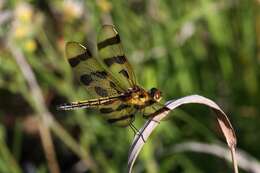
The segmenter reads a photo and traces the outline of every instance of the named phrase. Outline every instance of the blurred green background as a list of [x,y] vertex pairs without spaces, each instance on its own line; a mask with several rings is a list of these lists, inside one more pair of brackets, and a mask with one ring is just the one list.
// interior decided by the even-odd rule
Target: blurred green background
[[[95,50],[96,37],[102,24],[114,24],[120,33],[126,55],[134,67],[139,83],[147,89],[157,87],[161,89],[165,100],[175,99],[192,94],[200,94],[217,102],[229,116],[237,134],[238,140],[238,148],[243,150],[256,160],[260,159],[259,139],[260,133],[260,89],[260,0],[254,0],[183,0],[166,0],[162,1],[152,0],[88,0],[84,1],[70,0],[0,0],[0,159],[0,173],[43,173],[48,172],[55,173],[108,172],[126,172],[128,151],[134,135],[131,129],[114,127],[106,123],[97,112],[84,110],[63,112],[56,110],[56,105],[65,102],[79,100],[87,98],[87,93],[74,79],[71,70],[64,57],[64,46],[67,41],[77,41]],[[195,141],[206,143],[214,143],[223,145],[225,141],[212,112],[205,107],[197,105],[192,105],[176,110],[168,120],[161,123],[146,144],[134,167],[134,172],[164,173],[168,172],[189,173],[223,173],[232,171],[231,163],[216,156],[194,152],[174,152],[174,147],[183,142]],[[145,121],[140,117],[136,117],[135,125],[138,129]],[[241,172],[256,172],[252,170],[241,169]]]

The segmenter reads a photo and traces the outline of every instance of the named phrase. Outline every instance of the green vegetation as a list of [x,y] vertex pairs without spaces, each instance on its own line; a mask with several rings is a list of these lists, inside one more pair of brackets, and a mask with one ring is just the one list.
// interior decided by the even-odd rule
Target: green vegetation
[[[56,105],[69,101],[82,100],[88,97],[86,91],[74,80],[71,69],[64,57],[64,49],[66,41],[77,41],[95,50],[97,32],[103,24],[112,23],[117,27],[122,40],[127,57],[134,67],[139,83],[146,88],[159,87],[163,93],[164,101],[192,94],[199,94],[216,101],[225,111],[229,116],[238,136],[238,147],[246,151],[256,159],[260,158],[259,146],[260,96],[260,1],[204,0],[191,1],[171,0],[160,1],[152,0],[131,0],[127,1],[111,0],[82,1],[36,0],[0,0],[0,173],[16,173],[33,171],[39,173],[53,172],[77,172],[81,169],[91,172],[126,172],[128,150],[134,135],[130,128],[120,128],[112,126],[106,123],[100,114],[91,110],[70,111],[66,112],[56,110]],[[175,153],[171,150],[177,143],[194,140],[209,143],[223,143],[224,139],[221,133],[217,128],[217,123],[209,110],[202,106],[187,106],[172,113],[172,117],[162,123],[147,143],[134,168],[134,172],[164,173],[168,172],[199,173],[210,172],[215,173],[232,171],[231,164],[217,157],[208,155],[189,152],[185,153]],[[42,93],[38,93],[27,82],[33,78],[20,70],[23,64],[17,64],[19,58],[25,59],[29,64],[31,68]],[[135,122],[135,126],[139,128],[145,121],[139,115]],[[54,118],[54,122],[46,120],[49,116]],[[55,168],[55,157],[57,162],[59,168]],[[51,133],[52,140],[47,136]],[[48,145],[53,143],[54,148]]]

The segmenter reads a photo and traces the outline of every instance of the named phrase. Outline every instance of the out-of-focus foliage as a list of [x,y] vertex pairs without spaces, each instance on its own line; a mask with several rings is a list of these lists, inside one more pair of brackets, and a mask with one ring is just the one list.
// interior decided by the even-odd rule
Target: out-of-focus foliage
[[[131,0],[127,1],[111,0],[90,0],[86,1],[68,0],[64,1],[56,0],[0,0],[0,162],[0,172],[49,172],[37,128],[34,106],[28,86],[10,50],[10,46],[21,50],[32,68],[44,95],[46,105],[52,114],[73,137],[84,148],[97,166],[99,172],[121,172],[126,171],[128,148],[133,137],[132,129],[115,127],[108,125],[96,111],[78,111],[60,112],[55,109],[56,105],[64,102],[83,99],[87,97],[85,90],[74,80],[71,70],[64,57],[64,46],[67,41],[78,41],[95,51],[96,37],[102,24],[113,22],[119,31],[127,57],[134,67],[139,83],[148,89],[155,86],[161,89],[165,100],[196,93],[211,98],[223,107],[230,117],[238,136],[238,146],[256,158],[260,158],[259,142],[260,102],[260,0],[239,1],[231,0],[198,0],[194,1],[170,0],[161,1],[151,0]],[[174,153],[170,150],[175,144],[188,140],[195,140],[212,143],[221,142],[223,139],[215,121],[209,116],[211,112],[202,107],[193,106],[184,108],[172,114],[172,118],[162,123],[150,141],[148,141],[135,168],[135,172],[147,172],[151,173],[176,172],[194,173],[211,172],[231,172],[231,166],[222,160],[211,156],[189,153]],[[63,141],[53,136],[54,143],[58,161],[61,172],[79,172],[80,158],[65,146]],[[145,121],[140,117],[136,117],[135,125],[139,127]]]

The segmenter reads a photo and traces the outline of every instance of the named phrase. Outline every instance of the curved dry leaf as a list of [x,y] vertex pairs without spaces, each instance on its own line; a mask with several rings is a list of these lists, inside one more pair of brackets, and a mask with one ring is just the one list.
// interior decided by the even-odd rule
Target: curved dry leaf
[[[225,159],[227,161],[232,162],[232,160],[230,157],[230,152],[229,148],[226,147],[221,144],[202,143],[197,141],[184,141],[186,142],[179,143],[175,145],[168,150],[167,150],[165,154],[169,155],[177,153],[188,152],[203,153],[215,156],[219,158]],[[237,156],[236,158],[239,164],[240,169],[242,169],[246,172],[255,173],[260,173],[260,162],[255,158],[245,151],[238,149],[237,151],[236,149]]]
[[139,131],[139,132],[135,137],[133,141],[129,151],[128,164],[128,173],[132,172],[132,168],[136,159],[144,144],[144,140],[146,141],[154,129],[158,126],[159,122],[167,116],[171,110],[173,110],[182,105],[187,104],[194,103],[201,104],[205,105],[209,107],[215,112],[217,116],[217,120],[224,135],[227,143],[230,149],[232,157],[234,172],[238,173],[237,162],[236,163],[235,150],[236,144],[237,142],[235,133],[231,124],[227,116],[223,111],[216,103],[209,99],[202,96],[196,95],[190,95],[192,96],[188,96],[175,100],[169,101],[164,105],[168,108],[163,108],[159,110],[153,114],[157,116],[150,116],[153,118],[148,119],[146,123],[144,125]]

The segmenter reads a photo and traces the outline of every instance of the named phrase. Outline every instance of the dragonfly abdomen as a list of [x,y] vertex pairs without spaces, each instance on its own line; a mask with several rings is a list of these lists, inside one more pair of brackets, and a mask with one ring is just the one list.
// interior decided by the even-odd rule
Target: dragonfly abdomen
[[67,103],[60,105],[56,108],[59,110],[72,110],[82,108],[80,109],[87,108],[96,108],[101,105],[105,105],[110,104],[114,102],[116,98],[108,98],[110,97],[106,98],[94,99],[90,100],[82,101]]

